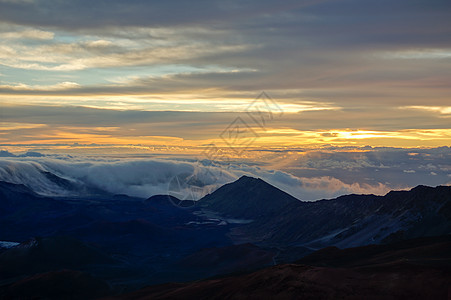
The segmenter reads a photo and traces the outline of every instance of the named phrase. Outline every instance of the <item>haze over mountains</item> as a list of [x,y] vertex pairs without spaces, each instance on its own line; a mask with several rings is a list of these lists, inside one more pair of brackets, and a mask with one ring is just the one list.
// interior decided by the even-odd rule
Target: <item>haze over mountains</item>
[[238,157],[232,157],[227,162],[213,161],[203,154],[202,149],[192,149],[193,154],[189,155],[178,152],[166,155],[167,149],[143,150],[130,153],[125,150],[97,148],[92,146],[88,155],[77,152],[77,148],[56,152],[49,150],[32,148],[40,151],[16,152],[0,151],[0,180],[25,185],[42,194],[54,196],[85,196],[93,193],[106,192],[112,194],[123,194],[145,198],[155,195],[168,193],[168,187],[175,176],[179,176],[182,181],[194,178],[197,189],[194,197],[198,199],[224,185],[235,180],[244,175],[260,178],[301,200],[314,200],[334,198],[346,194],[370,194],[383,195],[392,190],[409,189],[421,184],[430,186],[450,185],[450,166],[446,162],[451,160],[451,152],[449,147],[442,147],[426,149],[408,149],[384,147],[377,148],[365,147],[331,147],[320,149],[290,148],[257,150],[252,148]]
[[[221,274],[247,272],[282,263],[291,263],[317,250],[332,246],[343,248],[405,241],[409,239],[433,236],[447,236],[447,242],[451,231],[451,186],[430,187],[419,186],[409,191],[391,192],[384,196],[364,195],[349,195],[330,200],[303,202],[260,179],[244,176],[236,181],[225,185],[196,202],[190,204],[168,195],[153,196],[147,199],[99,193],[84,197],[49,197],[40,195],[23,185],[0,182],[0,241],[19,242],[19,246],[1,250],[0,257],[0,292],[8,295],[16,290],[13,285],[25,280],[53,280],[54,272],[65,269],[95,277],[111,287],[105,292],[101,283],[94,284],[104,295],[123,293],[151,284],[200,279]],[[68,279],[76,274],[65,273]],[[34,285],[26,285],[32,290]]]

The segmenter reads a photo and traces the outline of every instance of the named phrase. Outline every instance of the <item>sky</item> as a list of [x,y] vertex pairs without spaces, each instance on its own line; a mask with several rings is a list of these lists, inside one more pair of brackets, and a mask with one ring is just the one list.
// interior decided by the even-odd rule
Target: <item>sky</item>
[[[214,1],[124,1],[0,0],[0,149],[17,156],[30,151],[77,155],[130,153],[142,155],[190,158],[232,161],[238,163],[256,164],[265,159],[267,168],[280,169],[301,178],[334,178],[345,184],[387,184],[381,177],[372,183],[363,182],[360,172],[352,181],[348,175],[336,174],[328,167],[318,174],[288,163],[295,160],[321,162],[331,153],[328,159],[339,163],[355,159],[355,153],[379,158],[381,153],[404,153],[409,161],[420,156],[408,156],[413,150],[432,149],[436,170],[428,170],[428,176],[441,177],[434,181],[421,177],[431,184],[446,184],[449,180],[449,148],[451,140],[451,3],[447,0],[398,0]],[[408,187],[420,182],[419,177],[411,181],[403,179],[421,174],[420,163],[399,168],[400,176],[392,176],[387,188]],[[275,161],[278,153],[284,153],[285,162]]]

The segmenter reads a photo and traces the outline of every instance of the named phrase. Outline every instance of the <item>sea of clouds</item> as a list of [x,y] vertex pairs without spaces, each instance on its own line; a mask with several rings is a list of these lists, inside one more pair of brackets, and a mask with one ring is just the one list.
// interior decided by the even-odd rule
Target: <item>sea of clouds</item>
[[[0,151],[0,180],[25,185],[38,193],[45,195],[63,196],[88,194],[94,191],[102,191],[112,194],[122,194],[145,198],[159,194],[170,194],[183,199],[198,199],[225,184],[233,181],[244,175],[260,178],[302,200],[313,200],[329,198],[351,193],[383,195],[392,189],[401,189],[410,188],[420,183],[433,185],[448,184],[451,180],[451,169],[444,159],[444,153],[449,157],[449,149],[435,150],[437,158],[432,160],[431,150],[417,154],[406,151],[392,151],[390,156],[387,152],[371,153],[356,160],[352,153],[327,154],[303,154],[300,159],[291,160],[288,166],[278,170],[257,164],[238,162],[224,163],[184,158],[159,158],[151,157],[137,158],[98,156],[94,157],[51,154],[44,154],[37,152],[29,152],[18,155],[5,151]],[[62,183],[49,173],[63,179]],[[427,159],[420,159],[423,154]],[[393,182],[386,181],[389,177]],[[408,157],[402,162],[404,156]],[[367,179],[372,176],[372,180]]]

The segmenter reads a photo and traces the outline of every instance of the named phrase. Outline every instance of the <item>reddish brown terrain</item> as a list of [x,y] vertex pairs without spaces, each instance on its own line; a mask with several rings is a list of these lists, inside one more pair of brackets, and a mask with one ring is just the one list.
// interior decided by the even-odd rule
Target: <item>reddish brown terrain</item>
[[278,265],[248,274],[218,278],[188,283],[174,283],[148,287],[135,292],[113,298],[130,300],[149,299],[448,299],[451,295],[451,241],[449,236],[437,238],[426,238],[401,242],[390,245],[375,245],[341,250],[336,248],[327,248],[314,253],[293,264]]
[[234,182],[227,184],[200,200],[198,205],[181,208],[173,204],[176,199],[163,195],[142,199],[119,195],[100,195],[83,198],[71,197],[55,198],[39,195],[24,185],[0,182],[0,299],[83,299],[109,297],[116,299],[419,299],[448,299],[451,268],[451,186],[430,187],[419,186],[409,191],[393,191],[384,196],[366,195],[345,195],[336,199],[302,202],[259,179],[244,176]]

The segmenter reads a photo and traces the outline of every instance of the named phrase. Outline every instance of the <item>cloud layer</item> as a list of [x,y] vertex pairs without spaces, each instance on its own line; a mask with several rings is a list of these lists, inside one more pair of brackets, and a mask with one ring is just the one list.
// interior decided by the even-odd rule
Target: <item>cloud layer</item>
[[121,1],[117,0],[105,1],[9,0],[0,2],[0,145],[58,145],[87,144],[151,146],[199,146],[216,142],[221,133],[238,117],[246,118],[242,113],[264,89],[272,96],[285,113],[283,117],[274,120],[263,130],[254,124],[249,125],[259,138],[253,146],[263,147],[354,146],[425,147],[449,146],[451,139],[450,117],[451,75],[451,3],[445,0],[401,0],[395,1],[345,0],[221,1]]
[[[451,184],[451,165],[445,162],[451,157],[451,150],[445,147],[432,149],[402,149],[388,148],[359,150],[359,149],[312,150],[268,151],[256,153],[254,157],[247,159],[235,159],[228,161],[212,161],[205,158],[199,160],[182,154],[174,155],[170,158],[158,158],[147,155],[140,158],[130,158],[130,154],[102,156],[94,155],[90,157],[62,154],[46,154],[31,152],[15,155],[6,151],[0,152],[0,180],[25,184],[39,193],[53,195],[78,195],[100,190],[115,194],[124,194],[146,198],[156,194],[171,194],[183,199],[198,199],[226,183],[231,182],[243,175],[259,177],[302,200],[315,200],[353,193],[364,194],[386,194],[389,190],[410,188],[420,184],[434,185]],[[45,173],[48,172],[64,179],[64,183]],[[254,163],[262,160],[266,163]]]
[[263,90],[271,91],[275,98],[292,103],[303,101],[332,102],[340,107],[383,104],[384,106],[423,105],[426,96],[429,105],[444,106],[449,98],[450,58],[451,45],[449,39],[451,24],[449,18],[451,6],[447,1],[386,1],[310,1],[227,1],[191,1],[188,6],[184,1],[113,1],[103,2],[36,0],[32,1],[0,1],[0,35],[4,42],[0,44],[0,57],[7,76],[0,85],[0,93],[22,95],[38,95],[71,96],[142,95],[147,99],[164,95],[168,98],[190,95],[190,101],[199,97],[220,98],[248,98]]

